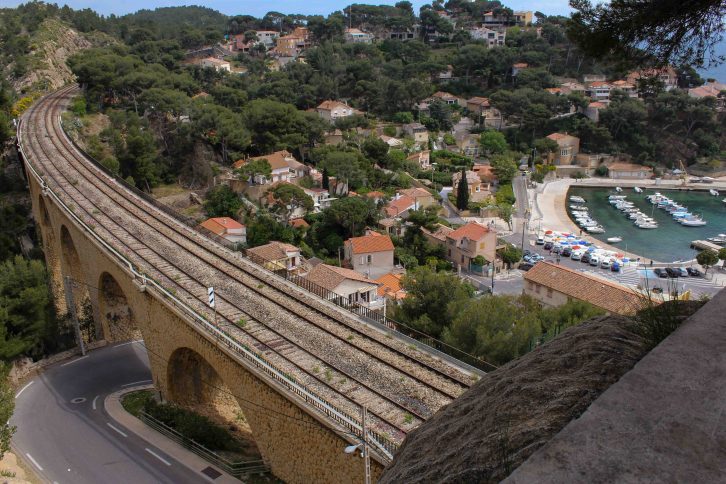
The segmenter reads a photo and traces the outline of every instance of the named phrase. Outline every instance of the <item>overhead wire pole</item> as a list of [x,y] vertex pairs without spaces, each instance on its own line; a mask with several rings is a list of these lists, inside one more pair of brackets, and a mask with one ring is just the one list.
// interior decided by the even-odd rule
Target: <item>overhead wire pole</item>
[[213,308],[214,312],[214,317],[213,322],[216,327],[217,325],[217,313],[215,301],[215,291],[213,287],[209,287],[208,290],[208,303],[211,308]]
[[363,454],[365,470],[365,484],[371,484],[371,477],[370,458],[368,445],[367,430],[367,407],[362,406],[361,411],[362,415],[361,418],[361,422],[363,438]]

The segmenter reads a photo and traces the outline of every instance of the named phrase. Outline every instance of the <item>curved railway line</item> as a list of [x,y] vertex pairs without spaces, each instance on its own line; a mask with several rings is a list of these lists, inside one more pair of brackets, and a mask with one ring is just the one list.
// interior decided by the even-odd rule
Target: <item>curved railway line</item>
[[24,153],[44,170],[48,182],[60,189],[67,201],[75,204],[80,216],[95,227],[94,231],[146,269],[149,275],[171,287],[200,313],[210,312],[205,303],[207,286],[217,288],[218,321],[241,342],[256,348],[279,367],[315,390],[326,399],[354,415],[361,404],[367,406],[372,416],[372,424],[379,432],[388,434],[394,442],[400,442],[409,431],[464,391],[474,380],[470,374],[420,351],[408,347],[406,343],[325,304],[286,281],[281,281],[255,264],[211,241],[181,222],[162,212],[124,187],[93,164],[67,138],[60,124],[60,115],[75,89],[67,88],[40,101],[25,115],[22,138]]

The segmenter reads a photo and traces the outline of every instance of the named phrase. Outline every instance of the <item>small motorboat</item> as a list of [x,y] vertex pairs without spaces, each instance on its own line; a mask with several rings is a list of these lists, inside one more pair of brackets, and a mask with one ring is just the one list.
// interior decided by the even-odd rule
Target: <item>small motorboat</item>
[[711,189],[710,188],[709,193],[714,196],[719,196],[719,192],[715,189]]
[[622,241],[623,240],[622,237],[617,236],[615,237],[610,237],[605,240],[610,243],[618,243]]
[[696,227],[703,226],[707,225],[707,222],[699,218],[685,218],[679,220],[679,223],[684,226],[691,227]]
[[577,196],[570,196],[569,199],[571,202],[576,203],[585,203],[586,201],[583,197]]
[[615,191],[619,193],[622,192],[622,188],[618,186],[616,188],[615,186]]
[[598,225],[594,226],[589,226],[584,229],[589,233],[600,234],[605,232],[604,228],[601,226]]
[[718,245],[726,245],[726,234],[718,234],[718,236],[707,238],[706,240],[710,242],[714,243]]
[[641,188],[636,186],[636,187],[633,188],[636,193],[641,193],[644,191]]

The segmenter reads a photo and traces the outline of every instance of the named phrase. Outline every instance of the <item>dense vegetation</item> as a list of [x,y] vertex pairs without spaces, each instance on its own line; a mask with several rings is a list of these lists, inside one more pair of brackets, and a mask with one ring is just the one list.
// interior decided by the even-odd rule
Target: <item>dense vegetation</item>
[[573,301],[557,308],[544,308],[535,300],[527,296],[496,295],[474,298],[474,288],[454,274],[445,272],[437,272],[430,267],[422,267],[409,272],[402,282],[409,295],[393,311],[393,317],[407,325],[425,333],[441,339],[447,343],[494,365],[499,366],[530,351],[536,345],[552,338],[568,327],[597,315],[604,314],[601,310],[581,301]]

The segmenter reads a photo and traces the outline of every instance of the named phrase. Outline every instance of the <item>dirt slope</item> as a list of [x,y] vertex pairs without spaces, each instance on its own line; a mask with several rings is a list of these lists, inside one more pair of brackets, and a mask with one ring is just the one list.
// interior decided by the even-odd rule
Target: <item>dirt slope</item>
[[455,483],[496,482],[505,477],[574,418],[582,414],[599,395],[637,363],[648,352],[642,338],[634,333],[629,319],[613,316],[603,316],[568,329],[557,338],[528,354],[485,376],[466,393],[410,434],[381,479],[380,483],[420,482]]

